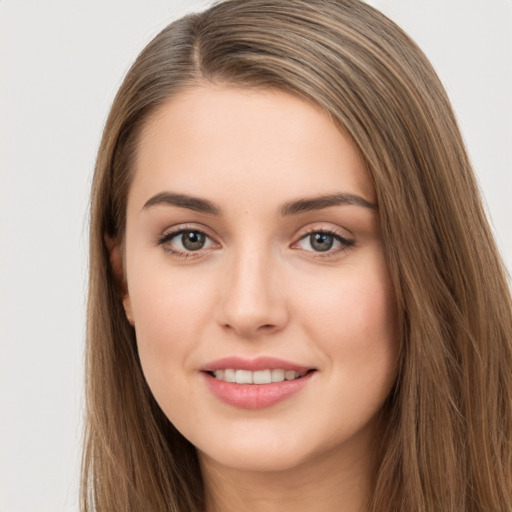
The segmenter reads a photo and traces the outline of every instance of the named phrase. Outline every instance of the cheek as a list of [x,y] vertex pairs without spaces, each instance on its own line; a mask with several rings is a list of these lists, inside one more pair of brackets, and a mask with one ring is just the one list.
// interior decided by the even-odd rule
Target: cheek
[[306,320],[310,328],[309,337],[316,340],[317,348],[324,357],[326,371],[323,376],[333,385],[326,387],[325,402],[329,408],[323,412],[329,416],[334,436],[338,435],[337,430],[341,424],[345,433],[356,432],[371,421],[380,410],[395,381],[399,346],[396,309],[394,291],[386,271],[373,273],[364,272],[360,274],[354,271],[349,278],[338,280],[339,286],[331,288],[329,294],[324,294],[318,300]]
[[159,383],[165,387],[167,380],[176,378],[176,369],[187,368],[189,354],[193,351],[199,341],[198,333],[204,324],[211,316],[209,295],[212,288],[210,284],[199,276],[180,272],[170,272],[168,268],[160,268],[155,265],[153,272],[135,271],[131,277],[129,290],[131,299],[139,354],[144,372],[149,383]]
[[343,269],[342,276],[334,275],[320,286],[309,286],[309,296],[306,303],[307,308],[318,321],[313,323],[328,330],[337,330],[341,328],[342,332],[348,328],[357,328],[361,335],[375,331],[386,331],[393,328],[396,321],[396,302],[391,281],[385,268],[366,266],[367,267]]
[[303,324],[309,332],[309,337],[317,342],[319,349],[330,359],[330,366],[341,374],[352,377],[357,381],[364,380],[368,382],[380,376],[383,381],[392,378],[394,374],[398,351],[397,311],[394,290],[385,265],[380,259],[370,265],[363,265],[359,268],[343,269],[343,276],[335,276],[323,289],[313,288],[307,306],[302,312]]

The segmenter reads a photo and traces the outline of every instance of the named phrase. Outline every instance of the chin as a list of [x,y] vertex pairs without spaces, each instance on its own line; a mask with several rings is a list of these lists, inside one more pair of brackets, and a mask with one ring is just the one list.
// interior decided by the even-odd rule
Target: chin
[[204,449],[197,443],[200,460],[204,458],[209,464],[249,472],[286,472],[306,467],[314,461],[320,462],[329,460],[333,454],[339,451],[340,445],[344,444],[341,436],[328,442],[311,433],[296,428],[294,433],[288,429],[272,429],[265,433],[263,427],[258,431],[247,429],[246,434],[234,435],[232,431],[214,443],[212,437],[205,440]]
[[208,454],[199,450],[199,458],[207,460],[214,464],[239,471],[267,473],[289,471],[299,467],[308,460],[308,454],[302,452],[293,447],[282,447],[274,448],[264,447],[257,443],[251,443],[250,447],[241,447],[238,449],[232,446],[227,450],[222,450],[222,453],[215,453],[210,450]]

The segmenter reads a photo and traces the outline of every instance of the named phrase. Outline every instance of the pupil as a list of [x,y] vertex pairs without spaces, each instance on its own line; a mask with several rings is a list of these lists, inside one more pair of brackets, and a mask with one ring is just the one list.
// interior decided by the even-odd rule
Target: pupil
[[314,250],[322,252],[322,251],[326,251],[332,248],[334,240],[333,236],[323,233],[315,233],[310,236],[310,243]]
[[193,251],[201,249],[204,245],[205,241],[205,237],[202,233],[190,231],[187,231],[182,234],[182,243],[184,247],[188,250]]

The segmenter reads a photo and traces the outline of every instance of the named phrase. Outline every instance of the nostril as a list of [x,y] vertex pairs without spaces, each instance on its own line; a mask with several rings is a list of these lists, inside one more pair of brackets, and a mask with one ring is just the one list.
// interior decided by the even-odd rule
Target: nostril
[[270,330],[275,329],[276,326],[271,324],[265,324],[261,326],[258,328],[261,330]]

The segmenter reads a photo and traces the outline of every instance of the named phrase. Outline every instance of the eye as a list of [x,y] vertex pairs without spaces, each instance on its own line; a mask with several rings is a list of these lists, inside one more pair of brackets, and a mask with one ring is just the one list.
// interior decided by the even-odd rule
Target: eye
[[337,233],[332,231],[318,230],[309,233],[302,237],[300,239],[295,245],[298,248],[311,252],[332,254],[346,249],[354,244],[354,240],[350,240]]
[[159,239],[159,244],[163,246],[168,251],[174,254],[181,255],[188,255],[188,253],[196,252],[216,246],[212,239],[202,231],[195,229],[180,229],[180,230],[167,233]]

